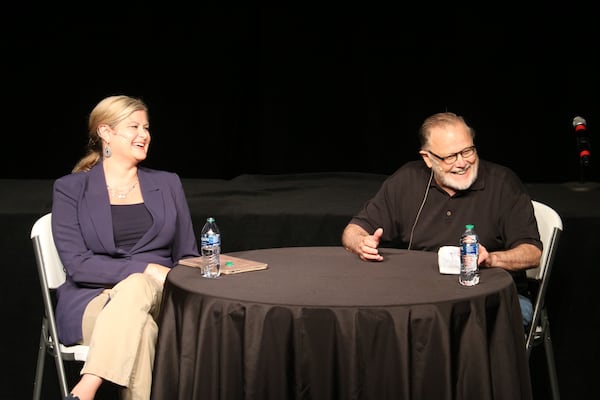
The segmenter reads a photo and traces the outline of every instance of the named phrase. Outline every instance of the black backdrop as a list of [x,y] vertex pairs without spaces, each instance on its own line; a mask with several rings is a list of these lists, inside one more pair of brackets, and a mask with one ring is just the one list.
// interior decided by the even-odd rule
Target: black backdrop
[[[73,5],[22,3],[2,15],[1,34],[4,157],[0,157],[2,178],[55,178],[68,172],[83,152],[87,140],[86,115],[103,96],[122,93],[142,97],[150,106],[153,143],[146,165],[175,171],[189,178],[230,178],[247,173],[269,174],[324,171],[351,171],[389,174],[404,162],[417,156],[416,130],[424,118],[434,112],[449,110],[464,115],[478,132],[477,142],[482,157],[510,165],[526,182],[558,182],[579,180],[579,165],[572,121],[578,114],[587,120],[593,143],[600,121],[597,96],[598,72],[593,11],[570,4],[570,9],[500,3],[463,7],[455,3],[442,6],[431,4],[380,5],[376,3],[336,4],[301,2],[292,5],[243,3],[222,5],[189,4],[184,6],[172,1],[151,5],[140,2],[107,2]],[[586,179],[597,178],[593,168],[586,172]]]

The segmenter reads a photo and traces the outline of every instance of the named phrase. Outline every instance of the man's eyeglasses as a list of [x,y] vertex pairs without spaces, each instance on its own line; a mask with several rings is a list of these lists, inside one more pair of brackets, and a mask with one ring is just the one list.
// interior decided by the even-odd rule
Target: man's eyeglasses
[[476,152],[476,146],[470,146],[456,153],[454,153],[444,157],[438,155],[434,153],[429,150],[425,150],[438,159],[449,165],[454,164],[457,160],[459,155],[461,155],[463,159],[469,158],[473,156]]

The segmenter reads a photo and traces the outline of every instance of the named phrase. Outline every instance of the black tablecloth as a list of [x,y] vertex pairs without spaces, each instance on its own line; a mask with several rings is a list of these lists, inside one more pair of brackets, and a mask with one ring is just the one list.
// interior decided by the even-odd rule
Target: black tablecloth
[[460,286],[455,275],[439,275],[436,253],[384,249],[385,260],[380,263],[363,262],[340,247],[293,247],[237,252],[231,255],[267,262],[269,269],[210,279],[202,278],[198,269],[177,266],[169,274],[165,287],[153,381],[152,399],[437,399],[531,399],[531,389],[517,294],[510,275],[501,269],[481,270],[481,284],[469,288]]

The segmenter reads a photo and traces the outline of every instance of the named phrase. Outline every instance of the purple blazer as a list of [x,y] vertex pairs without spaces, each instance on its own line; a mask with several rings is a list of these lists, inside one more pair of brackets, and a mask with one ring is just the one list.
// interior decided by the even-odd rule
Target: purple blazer
[[172,268],[179,259],[199,255],[190,212],[178,174],[138,167],[138,177],[145,204],[152,216],[153,222],[151,228],[128,252],[115,247],[111,210],[102,163],[98,163],[88,172],[73,173],[57,179],[54,184],[52,210],[52,228],[55,244],[66,271],[66,282],[57,289],[56,315],[59,337],[64,344],[73,344],[82,340],[82,318],[86,305],[105,288],[110,288],[131,274],[143,272],[148,263],[156,263]]

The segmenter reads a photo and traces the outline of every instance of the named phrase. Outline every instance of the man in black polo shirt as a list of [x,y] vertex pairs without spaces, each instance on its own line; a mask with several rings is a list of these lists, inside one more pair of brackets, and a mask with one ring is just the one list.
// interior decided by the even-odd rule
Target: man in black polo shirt
[[457,246],[466,224],[473,224],[479,236],[480,243],[479,262],[480,267],[497,267],[506,269],[512,274],[518,290],[524,325],[531,321],[532,308],[531,301],[526,297],[527,285],[525,269],[539,266],[542,247],[530,197],[522,183],[515,173],[506,167],[479,159],[474,142],[474,132],[461,117],[448,112],[433,115],[425,120],[419,132],[421,147],[420,154],[424,162],[412,161],[405,164],[386,180],[378,191],[351,220],[344,230],[341,241],[344,247],[364,260],[379,261],[383,259],[378,250],[379,245],[403,247],[414,250],[437,251],[443,245]]

